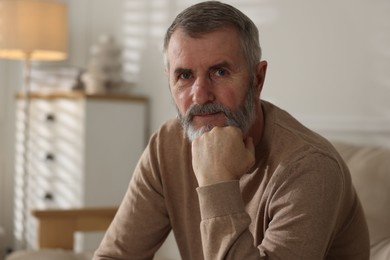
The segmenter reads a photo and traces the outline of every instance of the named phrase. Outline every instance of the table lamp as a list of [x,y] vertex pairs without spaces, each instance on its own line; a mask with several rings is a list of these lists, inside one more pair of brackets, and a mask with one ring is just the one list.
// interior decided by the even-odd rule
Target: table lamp
[[22,247],[24,247],[26,237],[25,230],[25,222],[28,212],[26,212],[27,200],[25,191],[28,189],[28,181],[29,177],[28,170],[29,110],[30,104],[30,83],[31,61],[53,61],[66,59],[67,41],[67,9],[64,4],[53,0],[0,0],[0,58],[11,59],[18,59],[24,61],[24,77],[23,92],[25,96],[24,108],[23,155],[23,174],[22,178],[23,186],[23,205],[22,236],[21,234]]

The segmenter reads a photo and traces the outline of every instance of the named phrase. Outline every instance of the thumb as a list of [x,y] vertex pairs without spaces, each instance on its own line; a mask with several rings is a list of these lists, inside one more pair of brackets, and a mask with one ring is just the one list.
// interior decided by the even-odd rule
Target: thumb
[[255,149],[253,141],[253,138],[251,137],[249,137],[244,140],[245,146],[245,147],[250,153],[254,155],[255,153]]

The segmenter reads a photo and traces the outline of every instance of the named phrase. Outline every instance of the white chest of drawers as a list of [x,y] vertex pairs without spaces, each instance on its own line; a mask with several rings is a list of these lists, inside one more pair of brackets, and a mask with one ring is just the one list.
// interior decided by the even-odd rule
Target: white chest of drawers
[[[36,244],[36,227],[35,220],[30,216],[31,209],[62,208],[104,206],[119,205],[128,185],[133,170],[145,146],[148,135],[148,100],[141,96],[107,95],[88,95],[78,92],[67,93],[32,93],[30,99],[30,108],[28,130],[27,156],[24,156],[24,108],[25,97],[18,96],[16,137],[15,178],[15,233],[16,243],[23,241],[27,243],[27,248],[34,248]],[[27,171],[23,168],[25,162]]]

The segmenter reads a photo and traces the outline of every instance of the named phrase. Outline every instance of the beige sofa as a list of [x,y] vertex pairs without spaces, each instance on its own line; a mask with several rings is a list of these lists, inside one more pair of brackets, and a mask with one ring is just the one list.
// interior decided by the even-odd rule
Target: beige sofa
[[334,145],[346,162],[350,170],[355,187],[360,199],[366,215],[370,235],[371,251],[371,260],[386,260],[390,259],[390,150],[383,148],[371,146],[355,145],[334,142]]
[[[362,146],[333,142],[336,148],[344,159],[350,169],[353,181],[363,206],[367,218],[371,242],[371,260],[390,260],[390,150],[378,147]],[[8,260],[31,260],[36,259],[43,260],[47,259],[60,260],[73,260],[90,259],[90,255],[70,253],[70,251],[56,250],[42,250],[44,251],[26,252],[17,252],[8,258]],[[54,247],[53,245],[57,243],[52,241],[55,237],[50,237],[49,241],[54,244],[48,247]],[[41,212],[45,217],[48,213],[51,217],[51,212]],[[111,209],[111,214],[115,213],[115,209]],[[64,214],[69,215],[69,213]],[[97,216],[97,214],[92,215]]]

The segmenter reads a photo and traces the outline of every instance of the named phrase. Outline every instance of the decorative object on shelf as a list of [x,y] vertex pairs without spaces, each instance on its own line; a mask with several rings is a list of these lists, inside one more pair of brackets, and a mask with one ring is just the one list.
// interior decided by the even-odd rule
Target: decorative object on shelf
[[83,74],[82,79],[87,93],[122,92],[131,85],[125,83],[122,77],[122,65],[121,48],[116,43],[114,37],[107,35],[101,35],[97,43],[91,47],[90,52],[91,57],[87,67],[87,71]]
[[0,58],[15,59],[23,60],[25,65],[23,90],[26,97],[24,100],[24,124],[23,143],[21,152],[23,160],[21,160],[22,170],[22,178],[15,180],[15,186],[21,186],[23,191],[22,198],[22,205],[15,205],[23,208],[20,215],[15,215],[15,237],[19,247],[25,248],[27,235],[26,231],[27,227],[26,220],[29,213],[26,210],[29,202],[27,196],[27,192],[30,188],[28,183],[29,175],[28,167],[29,141],[30,103],[31,61],[36,60],[46,61],[55,60],[62,60],[66,58],[67,40],[67,9],[64,4],[53,0],[0,0]]
[[75,67],[63,66],[44,66],[36,67],[36,66],[31,68],[31,80],[30,87],[31,91],[40,91],[38,92],[47,91],[62,91],[81,90],[84,88],[83,84],[80,79],[83,72],[81,69]]

